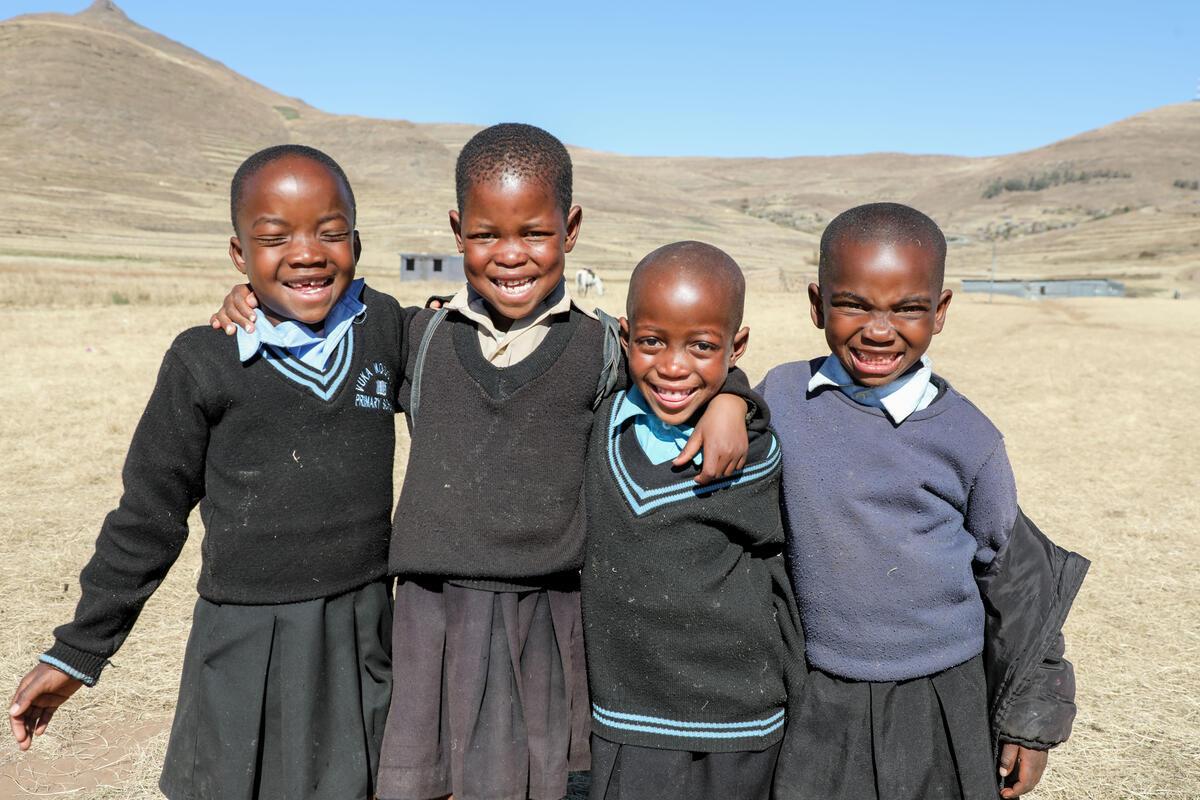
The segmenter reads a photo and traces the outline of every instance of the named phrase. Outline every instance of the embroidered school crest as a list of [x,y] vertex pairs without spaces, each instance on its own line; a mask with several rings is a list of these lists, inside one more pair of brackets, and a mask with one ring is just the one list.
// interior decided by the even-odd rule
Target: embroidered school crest
[[392,380],[391,372],[383,362],[376,361],[365,366],[355,379],[355,394],[354,403],[356,407],[390,413],[394,411],[391,386]]

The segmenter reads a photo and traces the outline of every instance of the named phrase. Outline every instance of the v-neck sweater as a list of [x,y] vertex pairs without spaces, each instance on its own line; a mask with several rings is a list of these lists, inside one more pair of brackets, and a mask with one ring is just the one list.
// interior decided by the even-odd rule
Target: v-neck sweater
[[594,732],[607,740],[640,746],[706,752],[763,750],[783,736],[789,673],[803,668],[803,646],[783,556],[784,532],[779,502],[780,451],[761,400],[749,430],[750,444],[745,467],[730,477],[702,487],[693,482],[700,469],[694,464],[675,469],[670,463],[652,464],[637,442],[633,421],[618,416],[622,393],[604,403],[589,449],[587,475],[588,542],[581,593]]
[[[408,469],[395,513],[389,563],[392,575],[433,577],[493,588],[521,588],[540,585],[578,571],[582,563],[584,528],[582,476],[602,360],[604,331],[601,323],[574,309],[569,314],[552,317],[545,339],[531,354],[512,366],[500,368],[484,359],[473,322],[451,313],[434,332],[423,365],[420,413],[412,427]],[[410,336],[419,337],[432,313],[424,310],[414,319]]]
[[104,519],[93,556],[81,574],[81,595],[73,621],[55,630],[56,643],[48,655],[93,678],[124,640],[144,604],[178,556],[188,535],[188,514],[199,503],[204,532],[198,593],[209,602],[243,604],[288,603],[335,595],[364,585],[386,575],[395,441],[394,414],[405,361],[404,336],[408,315],[392,297],[363,287],[365,307],[323,372],[304,364],[280,348],[268,347],[244,364],[239,361],[236,340],[206,326],[180,333],[165,355],[155,387],[133,437],[123,471],[124,490],[119,506]]

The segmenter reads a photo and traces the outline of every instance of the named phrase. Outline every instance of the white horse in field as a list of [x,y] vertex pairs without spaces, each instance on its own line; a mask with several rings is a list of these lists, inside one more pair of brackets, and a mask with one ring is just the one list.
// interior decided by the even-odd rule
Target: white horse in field
[[604,296],[604,285],[602,279],[592,270],[588,268],[583,268],[577,271],[576,278],[576,284],[578,293],[582,296],[587,296],[593,288],[598,296]]

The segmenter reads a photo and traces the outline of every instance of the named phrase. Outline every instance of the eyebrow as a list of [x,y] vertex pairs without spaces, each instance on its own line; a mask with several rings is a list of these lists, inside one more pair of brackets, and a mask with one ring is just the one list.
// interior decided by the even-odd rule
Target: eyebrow
[[865,304],[871,304],[866,298],[849,291],[840,291],[832,293],[831,300],[844,299],[853,300]]
[[268,216],[261,216],[254,220],[251,227],[256,227],[262,224],[273,224],[286,226],[288,224],[287,220],[278,217]]
[[914,303],[932,303],[932,297],[928,295],[911,295],[902,298],[894,304],[897,305],[902,305]]
[[335,220],[341,220],[349,223],[349,217],[341,211],[328,214],[317,220],[318,225]]

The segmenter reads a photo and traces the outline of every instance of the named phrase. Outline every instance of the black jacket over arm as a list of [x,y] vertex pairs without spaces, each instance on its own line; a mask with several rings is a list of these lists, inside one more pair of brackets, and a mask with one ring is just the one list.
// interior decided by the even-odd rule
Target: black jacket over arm
[[1074,669],[1064,657],[1063,624],[1091,562],[1054,544],[1020,511],[1007,545],[977,581],[987,614],[984,656],[994,753],[998,755],[1001,743],[1012,742],[1034,749],[1047,749],[1068,740],[1076,711]]

